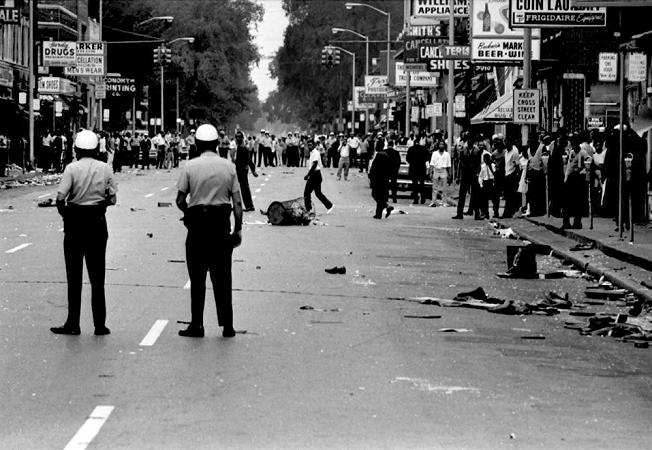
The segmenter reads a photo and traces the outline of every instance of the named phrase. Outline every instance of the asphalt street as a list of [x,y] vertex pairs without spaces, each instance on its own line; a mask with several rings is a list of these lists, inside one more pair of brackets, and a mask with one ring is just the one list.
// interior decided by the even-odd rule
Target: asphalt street
[[[452,298],[456,293],[482,286],[491,296],[532,301],[552,289],[579,298],[588,280],[502,280],[494,274],[506,270],[505,240],[495,238],[485,221],[451,221],[455,209],[412,206],[402,198],[390,219],[374,220],[367,178],[354,171],[349,182],[336,182],[333,169],[325,169],[323,191],[336,205],[330,216],[317,200],[319,225],[300,227],[272,227],[258,211],[273,202],[302,196],[306,168],[267,168],[251,182],[257,212],[245,214],[243,244],[233,255],[235,339],[222,339],[209,290],[205,313],[206,338],[179,338],[177,320],[189,320],[190,303],[184,249],[185,231],[174,203],[177,170],[119,173],[118,205],[110,209],[106,283],[109,337],[93,337],[89,285],[85,283],[80,336],[54,336],[48,328],[63,324],[66,314],[66,282],[62,250],[62,223],[55,208],[37,208],[36,202],[56,192],[56,186],[6,190],[0,193],[0,322],[2,349],[0,356],[0,449],[91,448],[95,449],[312,448],[574,448],[650,448],[652,444],[652,361],[650,349],[638,349],[609,338],[587,337],[563,328],[565,316],[503,316],[472,309],[442,308],[408,300],[420,296]],[[346,266],[345,275],[326,275],[324,268]],[[558,261],[541,257],[540,265],[554,267]],[[442,328],[466,329],[458,333],[440,332]],[[522,339],[534,335],[546,336],[543,340]]]

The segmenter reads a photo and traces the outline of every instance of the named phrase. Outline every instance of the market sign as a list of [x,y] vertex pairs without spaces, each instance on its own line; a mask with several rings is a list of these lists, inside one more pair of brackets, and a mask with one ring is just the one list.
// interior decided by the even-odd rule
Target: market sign
[[646,54],[642,53],[631,53],[627,55],[628,60],[627,69],[627,79],[631,82],[645,82],[647,73],[647,61]]
[[540,116],[540,94],[538,89],[514,89],[513,96],[513,122],[519,124],[539,124]]
[[67,75],[88,76],[103,76],[106,72],[106,42],[94,41],[82,41],[77,42],[75,66],[65,67],[63,72]]
[[52,94],[73,95],[76,91],[76,84],[69,80],[64,78],[56,77],[38,77],[38,94]]
[[[450,15],[450,4],[449,0],[412,0],[411,5],[411,16],[417,18],[426,18],[438,20],[445,19],[449,19]],[[454,0],[454,17],[469,17],[469,0]]]
[[530,27],[543,28],[580,27],[602,27],[606,26],[606,16],[607,12],[605,7],[590,7],[574,6],[567,0],[510,0],[510,6],[509,23],[511,28],[521,28]]
[[0,24],[16,24],[20,23],[21,11],[17,4],[19,2],[15,0],[0,0]]
[[[431,72],[424,71],[410,72],[410,87],[436,87],[438,84],[438,79],[437,75]],[[395,86],[407,86],[407,81],[408,73],[405,69],[403,62],[396,62],[396,75]]]
[[136,93],[136,80],[132,78],[118,77],[106,77],[105,80],[106,86],[106,90],[110,97],[119,97],[134,96]]
[[[524,44],[523,39],[473,39],[471,48],[472,52],[471,57],[475,61],[513,62],[512,63],[522,62],[524,55],[523,46]],[[540,56],[540,40],[531,40],[531,56],[533,60],[538,60]]]
[[77,42],[73,41],[42,41],[43,57],[43,66],[60,67],[74,66],[77,60],[76,58]]
[[601,52],[599,55],[599,82],[613,82],[617,81],[618,73],[618,54],[616,53]]

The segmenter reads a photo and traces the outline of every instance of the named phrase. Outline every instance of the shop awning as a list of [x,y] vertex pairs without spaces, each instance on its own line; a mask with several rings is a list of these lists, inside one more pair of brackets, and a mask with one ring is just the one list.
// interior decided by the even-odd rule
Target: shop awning
[[471,119],[471,124],[490,123],[513,123],[513,94],[509,93],[500,97]]
[[641,106],[635,115],[631,120],[631,127],[638,135],[642,137],[644,133],[652,129],[652,111],[646,106]]

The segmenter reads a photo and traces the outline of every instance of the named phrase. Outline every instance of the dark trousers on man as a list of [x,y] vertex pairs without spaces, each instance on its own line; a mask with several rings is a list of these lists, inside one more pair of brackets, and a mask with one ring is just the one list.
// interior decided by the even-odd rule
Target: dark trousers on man
[[221,206],[197,206],[189,209],[184,220],[188,230],[186,242],[186,258],[191,287],[191,327],[203,326],[203,318],[206,290],[206,274],[210,273],[217,313],[218,325],[229,329],[233,324],[232,295],[232,273],[231,269],[233,245],[230,235],[230,204]]
[[104,289],[105,273],[105,258],[108,235],[106,222],[104,214],[105,208],[97,206],[68,206],[66,210],[64,221],[64,253],[68,291],[68,317],[64,326],[71,328],[79,328],[82,290],[83,264],[85,259],[91,287],[91,301],[94,325],[96,329],[104,327],[106,319],[105,293]]
[[149,169],[149,151],[147,150],[142,150],[141,153],[141,169],[144,169],[146,165],[147,169]]
[[397,195],[398,187],[397,178],[397,174],[396,174],[389,178],[389,188],[391,189],[392,193],[392,199],[393,203],[397,203]]
[[462,217],[464,210],[466,200],[467,192],[470,198],[468,211],[475,211],[477,216],[479,213],[475,207],[474,209],[472,192],[473,180],[466,178],[462,177],[459,188],[459,195],[457,207],[457,216]]
[[425,180],[426,176],[424,172],[424,174],[412,175],[412,188],[413,190],[412,195],[414,203],[418,203],[421,198],[421,203],[425,203],[426,192],[425,185]]
[[375,218],[381,218],[384,209],[388,208],[389,189],[389,185],[385,183],[375,183],[372,187],[372,197],[376,202],[376,207]]
[[165,146],[159,146],[157,150],[157,163],[156,167],[157,169],[161,169],[164,167],[166,150],[165,151]]
[[242,196],[243,204],[245,209],[253,209],[253,202],[249,185],[248,178],[248,167],[236,167],[236,172],[239,183]]
[[321,191],[322,179],[321,171],[314,171],[308,179],[305,186],[304,193],[304,200],[306,208],[309,212],[312,208],[311,194],[314,192],[316,196],[323,204],[329,210],[333,205],[328,199]]
[[505,177],[504,187],[505,207],[503,213],[503,218],[511,218],[519,209],[521,205],[521,195],[518,191],[518,186],[520,179],[520,174],[515,170],[510,174]]

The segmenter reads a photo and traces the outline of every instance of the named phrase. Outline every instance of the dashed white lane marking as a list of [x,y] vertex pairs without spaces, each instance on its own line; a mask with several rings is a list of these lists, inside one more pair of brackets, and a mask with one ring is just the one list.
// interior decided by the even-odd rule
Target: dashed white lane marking
[[183,289],[185,290],[189,290],[191,286],[191,282],[189,278],[188,280],[184,286]]
[[25,243],[20,245],[6,251],[4,252],[7,254],[11,254],[19,251],[33,244],[29,243]]
[[152,193],[148,193],[150,194],[145,195],[145,198],[149,198],[155,195]]
[[47,198],[45,197],[50,197],[51,195],[49,192],[48,194],[44,194],[38,197],[38,199]]
[[167,187],[165,187],[161,189],[162,192],[167,190],[170,188]]
[[168,320],[157,320],[151,328],[148,333],[140,343],[139,346],[153,346],[168,323]]
[[261,188],[259,188],[255,190],[255,193],[257,193],[261,192]]
[[104,424],[107,420],[114,409],[114,406],[103,406],[101,405],[96,407],[82,426],[65,447],[64,450],[79,450],[86,449],[97,435]]

